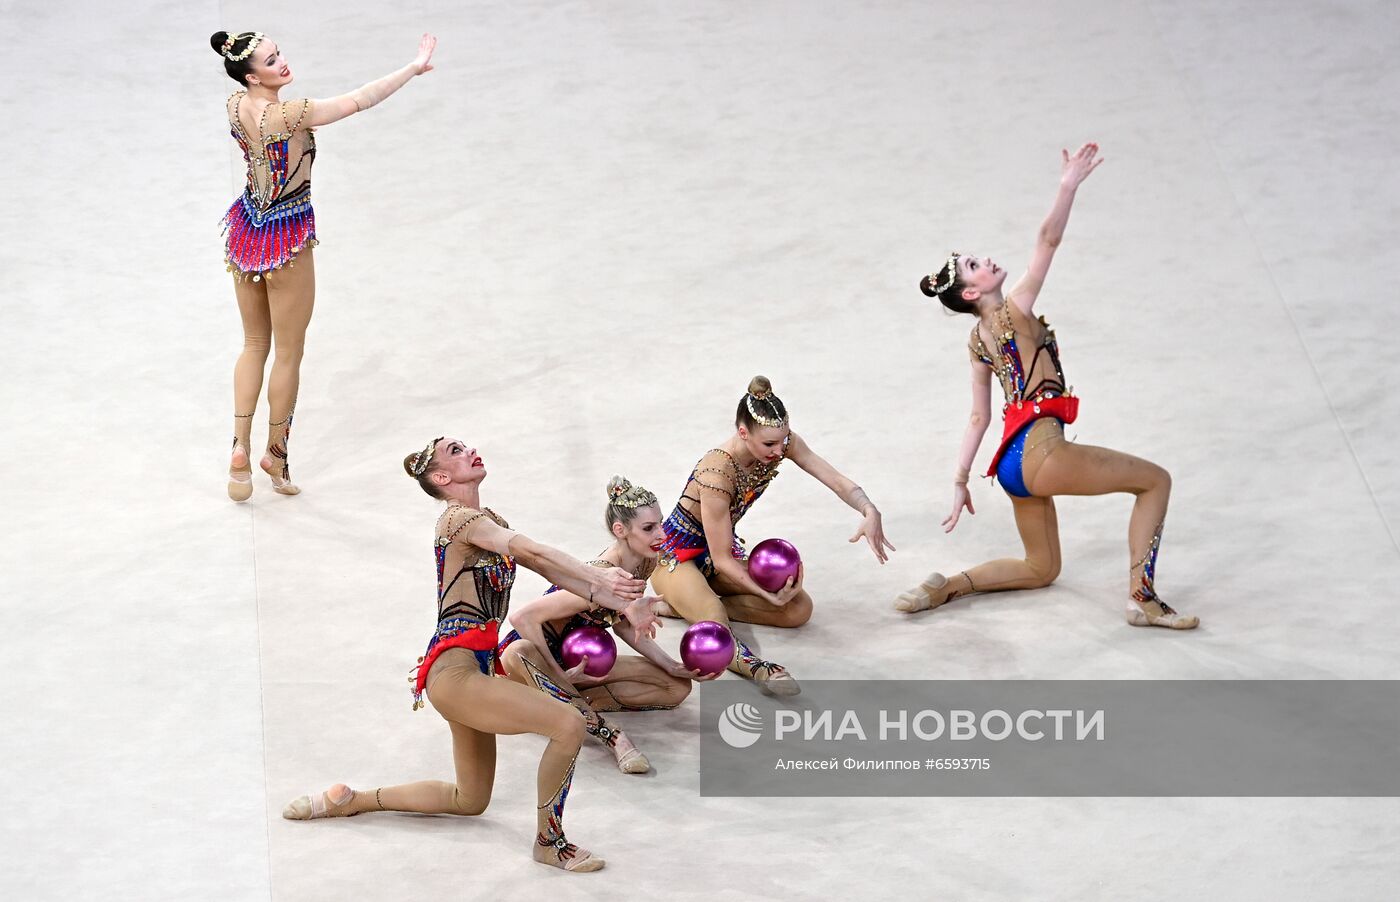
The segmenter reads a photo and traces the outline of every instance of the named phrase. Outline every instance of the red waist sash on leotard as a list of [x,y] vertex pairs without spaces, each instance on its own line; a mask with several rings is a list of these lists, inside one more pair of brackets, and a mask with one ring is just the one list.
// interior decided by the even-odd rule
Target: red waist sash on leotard
[[1024,401],[1017,405],[1007,405],[1004,411],[1004,425],[1002,438],[985,475],[990,477],[995,475],[1000,460],[1008,446],[1020,430],[1035,420],[1048,417],[1057,419],[1066,424],[1074,422],[1077,417],[1079,398],[1075,396],[1057,396],[1036,402]]
[[683,562],[691,560],[705,553],[707,549],[703,547],[699,548],[679,548],[672,552],[672,554],[677,562]]
[[[438,656],[450,648],[464,648],[474,651],[491,651],[497,649],[499,624],[495,620],[479,624],[478,628],[468,629],[450,636],[446,636],[435,642],[418,663],[414,692],[415,698],[420,699],[425,690],[427,678],[434,663]],[[499,675],[505,674],[497,662],[496,669]]]

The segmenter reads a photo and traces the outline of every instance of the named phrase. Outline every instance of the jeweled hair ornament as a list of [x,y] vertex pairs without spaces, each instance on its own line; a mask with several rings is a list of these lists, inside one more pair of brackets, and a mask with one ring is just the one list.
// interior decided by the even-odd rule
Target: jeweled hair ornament
[[773,401],[778,400],[770,390],[761,390],[757,393],[747,392],[745,399],[746,407],[751,417],[759,424],[766,427],[778,428],[787,424],[788,420],[786,415],[779,417],[770,416],[762,413],[756,408],[755,401],[767,401],[769,410],[776,411]]
[[938,285],[938,272],[932,273],[928,277],[931,288],[934,294],[941,294],[953,287],[957,278],[957,259],[962,255],[958,252],[953,252],[947,259],[944,266],[948,273],[948,281],[943,285]]
[[[239,62],[249,57],[265,35],[260,32],[252,32],[235,35],[231,33],[222,46],[222,55],[230,61]],[[240,52],[236,54],[231,52],[233,47],[237,42],[246,37],[250,39],[248,45]]]
[[610,505],[614,507],[633,509],[658,503],[658,499],[653,493],[642,487],[633,485],[623,477],[620,482],[609,487]]
[[429,442],[423,450],[414,455],[410,463],[410,471],[413,478],[421,477],[428,467],[435,452],[436,445],[443,437],[439,437]]

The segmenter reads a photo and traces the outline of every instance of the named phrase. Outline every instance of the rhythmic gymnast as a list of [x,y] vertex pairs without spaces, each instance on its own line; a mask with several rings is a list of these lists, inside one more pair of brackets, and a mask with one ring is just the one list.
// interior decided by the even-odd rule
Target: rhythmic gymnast
[[922,293],[938,299],[949,311],[974,315],[978,321],[970,336],[972,411],[959,452],[952,511],[942,522],[946,533],[955,529],[963,510],[975,514],[967,483],[974,459],[990,420],[990,382],[995,375],[1004,393],[1003,434],[986,475],[996,477],[1011,500],[1025,553],[1024,559],[1001,559],[984,563],[949,578],[934,572],[919,586],[897,597],[895,608],[909,613],[935,608],[953,599],[976,592],[1039,588],[1049,585],[1060,573],[1061,559],[1054,495],[1134,494],[1135,500],[1128,528],[1129,560],[1127,619],[1131,625],[1191,630],[1199,618],[1178,613],[1159,598],[1155,586],[1156,564],[1171,485],[1169,472],[1154,463],[1113,450],[1066,442],[1062,425],[1075,421],[1079,404],[1064,376],[1053,331],[1032,313],[1054,255],[1061,242],[1078,187],[1101,163],[1097,145],[1090,143],[1072,156],[1062,151],[1062,170],[1057,198],[1038,235],[1028,272],[1003,296],[1004,270],[990,259],[953,252],[939,269],[921,280]]
[[[734,527],[765,491],[786,458],[817,479],[863,517],[851,543],[864,538],[882,565],[895,547],[885,539],[880,512],[857,484],[839,472],[790,429],[788,413],[766,377],[756,376],[737,406],[734,435],[702,457],[693,469],[674,510],[664,523],[668,539],[662,550],[676,559],[652,574],[652,586],[666,600],[654,607],[662,616],[679,616],[691,622],[710,620],[728,625],[729,620],[789,628],[801,626],[810,619],[814,602],[802,586],[802,570],[775,593],[758,585],[747,572],[745,548],[734,536]],[[736,657],[729,670],[756,682],[762,690],[777,695],[796,695],[800,690],[797,682],[783,666],[760,658],[736,636]]]
[[[660,648],[647,632],[638,631],[622,614],[553,585],[544,596],[520,607],[510,615],[514,628],[500,644],[500,660],[510,678],[577,706],[584,715],[589,733],[612,751],[621,772],[643,774],[651,768],[648,759],[622,730],[609,723],[600,712],[657,710],[673,708],[681,704],[691,691],[691,681],[714,679],[687,668]],[[590,566],[608,568],[617,567],[643,580],[655,570],[665,537],[656,495],[618,475],[609,482],[605,523],[615,540]],[[620,655],[607,675],[597,679],[584,673],[587,657],[572,669],[563,669],[562,645],[567,634],[585,625],[612,629],[640,655]]]
[[617,611],[644,611],[656,600],[644,597],[645,582],[617,567],[595,568],[511,530],[505,520],[480,502],[480,485],[487,471],[478,451],[457,440],[440,438],[403,460],[405,470],[429,496],[448,502],[437,523],[435,549],[438,584],[438,625],[416,670],[414,709],[421,707],[424,693],[451,729],[456,782],[428,781],[357,791],[342,783],[291,801],[283,812],[284,818],[302,820],[383,811],[479,815],[490,802],[496,766],[496,735],[535,733],[549,738],[537,771],[537,834],[532,847],[535,861],[578,873],[602,869],[604,860],[566,840],[562,821],[577,754],[587,730],[581,711],[512,681],[496,678],[498,630],[508,611],[517,562],[579,596]]
[[281,100],[280,93],[294,78],[277,42],[259,32],[221,33],[211,36],[211,47],[222,57],[225,71],[241,88],[227,99],[226,110],[232,136],[241,149],[246,167],[246,188],[224,215],[227,268],[233,275],[245,342],[234,369],[234,430],[227,491],[233,501],[246,501],[252,494],[250,455],[252,420],[274,338],[277,350],[268,381],[269,433],[261,465],[279,494],[294,495],[300,491],[289,475],[288,444],[299,384],[299,373],[315,295],[313,248],[318,243],[310,193],[311,170],[316,154],[314,130],[370,108],[400,89],[413,77],[430,71],[436,38],[424,34],[412,63],[346,94],[322,100]]

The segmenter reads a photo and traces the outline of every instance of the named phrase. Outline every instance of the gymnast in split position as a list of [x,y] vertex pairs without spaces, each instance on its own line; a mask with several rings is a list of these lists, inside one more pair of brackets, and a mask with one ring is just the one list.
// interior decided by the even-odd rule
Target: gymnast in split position
[[416,672],[415,710],[424,694],[451,728],[456,782],[425,781],[356,792],[343,783],[293,800],[283,811],[284,818],[300,820],[384,811],[478,815],[488,807],[494,782],[497,734],[537,733],[549,739],[537,771],[537,833],[532,849],[535,861],[576,872],[596,871],[605,861],[565,839],[562,818],[578,752],[587,730],[580,710],[510,680],[496,678],[498,630],[507,613],[518,562],[578,596],[616,611],[647,611],[654,600],[643,596],[646,582],[617,567],[593,567],[511,530],[505,520],[481,503],[480,486],[487,474],[481,455],[460,440],[439,438],[404,459],[404,469],[429,496],[448,502],[437,523],[434,547],[438,582],[438,623]]
[[[648,760],[624,732],[607,721],[600,712],[658,710],[678,707],[691,692],[691,681],[715,678],[690,670],[663,651],[646,631],[640,631],[619,613],[554,585],[540,598],[523,605],[510,615],[514,628],[500,644],[500,659],[509,677],[578,707],[585,717],[588,733],[612,751],[618,766],[624,773],[643,774],[651,768]],[[618,475],[609,482],[605,524],[615,540],[590,566],[621,569],[641,580],[651,576],[666,538],[656,495]],[[640,655],[619,655],[610,671],[600,679],[585,674],[586,658],[573,668],[563,669],[563,639],[575,629],[588,626],[612,629]],[[646,624],[652,612],[646,607],[633,621]]]
[[288,447],[306,333],[312,315],[315,291],[313,248],[318,242],[310,192],[311,171],[316,152],[314,130],[372,107],[403,87],[412,77],[429,72],[436,38],[424,35],[411,63],[352,92],[323,100],[281,99],[281,93],[294,76],[277,43],[259,32],[219,33],[211,36],[211,46],[222,58],[226,72],[241,88],[226,100],[228,123],[246,164],[246,189],[224,214],[227,269],[232,273],[245,341],[234,371],[234,430],[227,491],[233,501],[246,501],[252,493],[250,453],[252,420],[273,341],[277,349],[268,382],[269,432],[261,465],[278,493],[291,496],[300,492],[289,474]]
[[[747,553],[733,531],[737,523],[766,490],[786,458],[817,479],[863,517],[851,543],[864,538],[882,565],[895,547],[885,539],[880,512],[857,484],[836,470],[791,429],[787,410],[766,377],[756,376],[737,406],[734,435],[698,460],[673,511],[664,523],[667,539],[661,550],[672,558],[654,572],[651,585],[666,601],[654,605],[658,613],[694,622],[708,620],[728,625],[730,620],[781,627],[799,627],[810,619],[814,602],[802,586],[802,571],[776,592],[768,592],[751,578],[746,567]],[[736,636],[736,654],[730,670],[757,683],[763,691],[776,695],[796,695],[800,690],[797,682],[782,665],[760,658]]]
[[1061,562],[1054,496],[1129,493],[1136,496],[1128,528],[1129,560],[1127,619],[1131,625],[1191,630],[1199,619],[1176,612],[1159,597],[1155,588],[1156,564],[1171,485],[1169,473],[1158,465],[1114,450],[1068,443],[1062,425],[1076,420],[1079,401],[1065,381],[1053,330],[1032,312],[1054,255],[1061,242],[1078,186],[1101,164],[1097,145],[1090,143],[1073,155],[1062,151],[1062,170],[1057,198],[1038,235],[1028,272],[1004,295],[1005,271],[991,260],[954,252],[941,267],[920,282],[923,293],[940,301],[949,310],[978,318],[970,336],[972,411],[959,452],[951,514],[942,521],[947,533],[957,525],[963,509],[975,513],[967,484],[971,467],[990,420],[990,381],[995,374],[1004,394],[1003,433],[986,475],[996,477],[1011,500],[1026,557],[988,561],[949,578],[938,572],[896,599],[895,608],[910,613],[934,608],[970,593],[1046,587],[1059,575]]

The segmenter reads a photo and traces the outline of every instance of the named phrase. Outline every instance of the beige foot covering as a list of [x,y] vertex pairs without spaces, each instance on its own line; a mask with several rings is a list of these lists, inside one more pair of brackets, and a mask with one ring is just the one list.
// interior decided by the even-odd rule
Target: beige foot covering
[[746,675],[756,683],[761,692],[777,697],[790,697],[800,694],[800,685],[783,666],[770,661],[763,660],[748,647],[746,643],[735,637],[735,662],[740,668],[740,675]]
[[607,862],[585,849],[569,842],[563,833],[562,822],[563,810],[570,789],[576,758],[570,762],[562,780],[550,799],[538,807],[538,829],[533,854],[535,861],[575,873],[583,873],[601,870]]
[[230,499],[236,502],[244,502],[250,497],[253,491],[249,453],[252,414],[234,416],[234,432],[228,480],[227,492]]
[[895,609],[907,613],[913,613],[938,607],[948,599],[947,587],[948,579],[940,573],[934,572],[917,587],[898,596],[894,605]]
[[344,784],[337,784],[324,792],[301,796],[287,804],[282,813],[284,819],[305,820],[347,816],[352,813],[346,810],[350,803],[354,798],[354,791]]
[[1144,601],[1130,601],[1125,612],[1128,623],[1135,626],[1153,626],[1179,630],[1193,629],[1199,625],[1199,617],[1179,613],[1157,598],[1152,598]]
[[630,774],[644,774],[650,771],[651,766],[647,757],[639,750],[634,747],[620,754],[617,759],[618,767],[622,772]]
[[1153,626],[1179,630],[1193,629],[1200,623],[1197,617],[1178,613],[1159,598],[1155,591],[1155,566],[1159,552],[1164,523],[1158,523],[1146,552],[1130,569],[1130,584],[1133,588],[1131,599],[1125,613],[1128,623],[1135,626]]
[[293,416],[289,413],[286,419],[277,423],[269,423],[269,433],[266,453],[261,462],[261,467],[271,478],[274,490],[280,494],[289,495],[299,494],[300,490],[290,479],[288,456],[288,447]]

